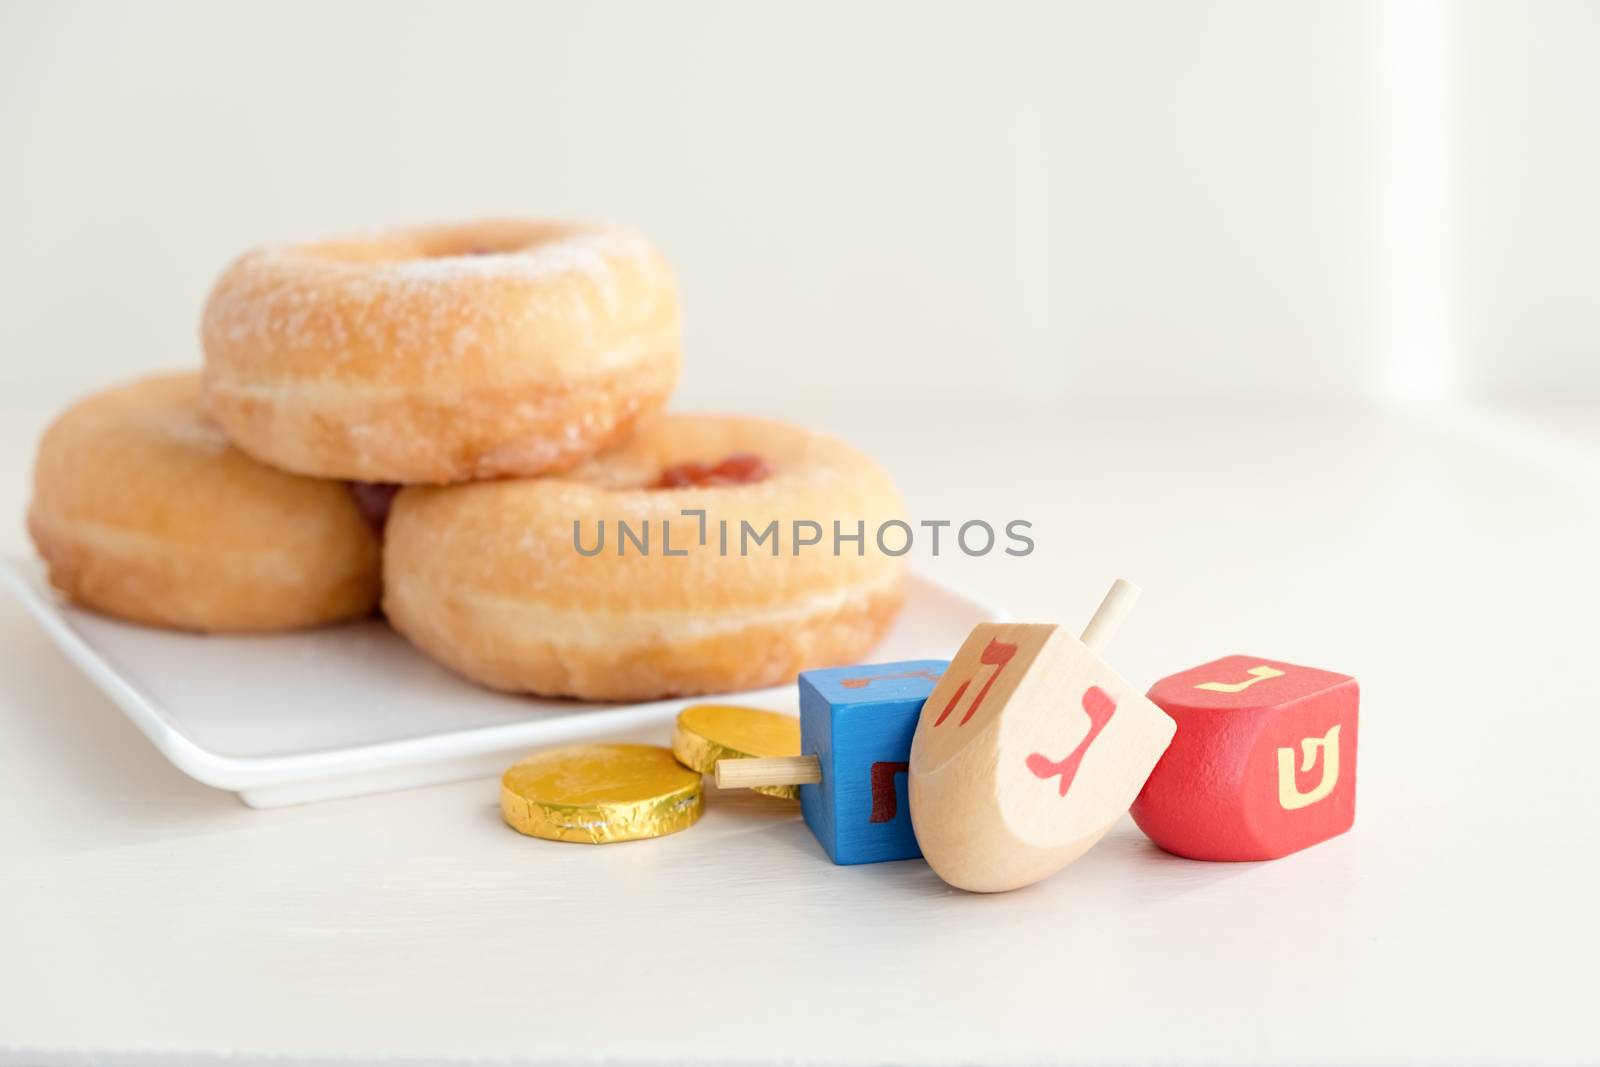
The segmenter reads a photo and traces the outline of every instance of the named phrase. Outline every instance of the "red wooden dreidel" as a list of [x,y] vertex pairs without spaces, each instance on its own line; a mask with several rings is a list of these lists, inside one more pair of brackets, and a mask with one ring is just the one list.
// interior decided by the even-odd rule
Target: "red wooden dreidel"
[[1066,866],[1095,844],[1128,809],[1174,734],[1174,721],[1100,660],[1099,655],[1138,595],[1138,588],[1118,579],[1079,639],[1058,625],[981,623],[969,636],[924,704],[911,747],[908,778],[909,805],[916,836],[926,860],[946,882],[969,891],[994,892],[1026,886]]
[[1354,821],[1359,687],[1351,676],[1257,657],[1231,656],[1161,679],[1149,690],[1149,698],[1177,722],[1177,735],[1131,808],[1136,823],[1159,847],[1181,856],[1203,860],[1234,861],[1275,859],[1345,832]]

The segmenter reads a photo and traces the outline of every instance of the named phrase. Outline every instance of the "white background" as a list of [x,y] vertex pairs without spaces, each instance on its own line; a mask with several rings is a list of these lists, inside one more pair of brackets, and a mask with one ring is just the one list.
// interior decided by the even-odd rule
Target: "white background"
[[1160,853],[1128,822],[1061,877],[993,899],[954,893],[919,862],[833,868],[797,818],[719,793],[694,831],[615,849],[542,848],[500,825],[493,780],[261,812],[170,767],[10,601],[0,597],[0,1064],[496,1061],[500,1063],[1593,1062],[1599,883],[1591,761],[1600,739],[1594,606],[1600,595],[1600,4],[1574,2],[870,3],[20,5],[0,3],[0,553],[21,554],[31,452],[44,423],[73,396],[156,367],[196,365],[199,309],[215,273],[252,244],[396,223],[504,213],[610,217],[652,234],[677,265],[688,319],[682,406],[767,410],[841,431],[892,471],[914,516],[1035,520],[1035,556],[920,559],[923,571],[1032,620],[1077,621],[1118,573],[1147,589],[1110,659],[1140,683],[1233,652],[1354,673],[1363,685],[1360,810],[1354,832],[1273,864],[1193,864]]
[[615,218],[650,233],[678,264],[688,320],[684,407],[825,404],[1139,406],[1218,398],[1479,400],[1600,390],[1600,6],[1577,2],[1222,2],[739,5],[692,0],[668,4],[5,4],[0,7],[0,332],[8,377],[60,399],[155,366],[194,364],[199,310],[211,280],[231,256],[258,243],[396,223],[507,213]]

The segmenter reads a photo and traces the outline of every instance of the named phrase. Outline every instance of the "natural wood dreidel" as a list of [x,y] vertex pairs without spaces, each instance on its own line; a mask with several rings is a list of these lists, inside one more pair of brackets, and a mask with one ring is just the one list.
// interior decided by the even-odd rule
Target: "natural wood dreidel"
[[1354,677],[1254,656],[1230,656],[1163,678],[1147,694],[1177,722],[1177,735],[1131,808],[1136,823],[1158,846],[1175,854],[1199,860],[1238,861],[1276,859],[1347,831],[1354,824],[1359,688]]
[[805,821],[834,863],[853,864],[911,858],[920,855],[908,808],[905,784],[911,741],[920,711],[948,663],[942,660],[923,660],[807,671],[799,674],[801,756],[764,759],[721,759],[715,767],[719,787],[797,787]]
[[1127,810],[1173,737],[1174,721],[1098,658],[1137,595],[1137,587],[1116,581],[1080,639],[1056,624],[982,624],[974,629],[923,706],[910,752],[908,790],[915,835],[929,864],[949,884],[977,892],[1003,891],[1031,884],[1066,866],[1096,843]]

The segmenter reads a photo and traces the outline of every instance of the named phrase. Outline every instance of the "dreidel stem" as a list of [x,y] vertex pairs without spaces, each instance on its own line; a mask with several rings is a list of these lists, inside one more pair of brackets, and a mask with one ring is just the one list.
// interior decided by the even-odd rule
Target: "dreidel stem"
[[762,758],[724,759],[716,763],[714,775],[718,788],[750,788],[766,786],[817,784],[822,780],[820,760],[814,755]]
[[1109,643],[1137,600],[1141,592],[1139,587],[1118,577],[1112,585],[1082,633],[1080,641],[1098,656]]

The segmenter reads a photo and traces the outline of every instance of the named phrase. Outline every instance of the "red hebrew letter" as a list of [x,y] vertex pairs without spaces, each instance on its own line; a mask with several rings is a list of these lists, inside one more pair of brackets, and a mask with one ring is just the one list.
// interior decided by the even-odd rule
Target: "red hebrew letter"
[[1060,761],[1053,761],[1041,753],[1030,754],[1025,762],[1035,776],[1044,779],[1060,775],[1059,796],[1066,796],[1083,757],[1089,747],[1109,722],[1117,706],[1100,687],[1091,687],[1083,694],[1082,705],[1090,718],[1090,728],[1084,737],[1069,755]]
[[906,773],[909,766],[907,762],[880,761],[872,764],[870,770],[870,782],[872,801],[872,807],[869,822],[878,823],[891,821],[896,817],[898,808],[895,781],[896,775]]
[[[980,665],[989,665],[995,668],[957,725],[964,725],[974,716],[999,675],[1014,656],[1019,646],[1000,642],[996,639],[992,639],[980,655]],[[960,702],[973,679],[969,678],[962,683],[935,721],[934,727],[940,726]]]

